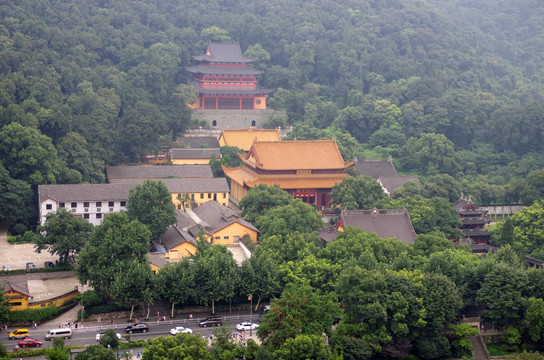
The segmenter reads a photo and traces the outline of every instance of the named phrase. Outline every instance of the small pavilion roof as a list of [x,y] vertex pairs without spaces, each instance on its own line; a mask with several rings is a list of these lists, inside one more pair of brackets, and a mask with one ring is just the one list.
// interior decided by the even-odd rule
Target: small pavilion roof
[[209,42],[207,49],[205,54],[192,57],[196,60],[201,61],[215,62],[236,63],[250,63],[256,60],[244,56],[241,50],[240,46],[238,42]]
[[224,142],[225,146],[234,146],[248,152],[255,141],[281,141],[281,137],[278,129],[264,129],[249,128],[245,129],[223,129],[221,134],[219,140]]
[[255,141],[247,155],[240,158],[248,165],[265,170],[320,170],[345,169],[353,165],[353,162],[345,162],[342,157],[334,138],[333,140],[313,140],[271,141],[267,142]]
[[4,289],[4,293],[11,291],[17,292],[25,296],[31,296],[29,292],[27,279],[26,274],[19,274],[15,275],[0,276],[0,285],[2,285]]
[[395,238],[404,243],[408,243],[413,244],[416,234],[413,228],[407,209],[374,209],[372,210],[342,210],[340,217],[340,221],[344,227],[349,226],[361,228],[365,231],[377,234],[380,238],[391,237]]

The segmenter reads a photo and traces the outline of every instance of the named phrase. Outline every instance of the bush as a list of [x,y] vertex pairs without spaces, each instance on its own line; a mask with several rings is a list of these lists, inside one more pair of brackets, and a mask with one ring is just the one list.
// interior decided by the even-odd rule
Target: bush
[[61,312],[58,308],[50,307],[46,307],[46,308],[26,310],[16,311],[12,311],[7,314],[8,322],[24,322],[39,321],[53,317]]
[[45,353],[45,348],[40,348],[42,349],[20,349],[7,354],[9,355],[8,356],[12,358],[23,358],[39,356],[43,356]]
[[114,312],[119,311],[123,311],[130,310],[130,307],[122,306],[115,304],[102,304],[94,306],[89,306],[88,308],[87,304],[83,304],[85,305],[85,312],[86,316],[89,315],[97,314]]

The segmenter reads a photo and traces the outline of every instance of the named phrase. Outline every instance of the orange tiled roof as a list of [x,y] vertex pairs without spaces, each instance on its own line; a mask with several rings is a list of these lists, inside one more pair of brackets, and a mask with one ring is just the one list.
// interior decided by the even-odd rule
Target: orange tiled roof
[[226,146],[235,146],[245,151],[249,151],[255,140],[260,141],[282,141],[278,129],[258,129],[250,128],[248,129],[223,129],[221,134],[220,139],[222,138]]
[[283,189],[311,189],[332,188],[332,186],[342,181],[348,175],[344,173],[338,174],[314,175],[301,176],[293,175],[259,175],[247,168],[247,167],[242,166],[235,168],[223,168],[225,175],[241,185],[245,185],[252,188],[260,184],[265,184],[269,186],[276,184]]
[[258,141],[254,143],[249,152],[243,160],[248,164],[264,170],[278,170],[333,169],[344,169],[352,165],[354,162],[345,162],[342,157],[335,141],[333,140],[294,140],[292,141],[264,142]]

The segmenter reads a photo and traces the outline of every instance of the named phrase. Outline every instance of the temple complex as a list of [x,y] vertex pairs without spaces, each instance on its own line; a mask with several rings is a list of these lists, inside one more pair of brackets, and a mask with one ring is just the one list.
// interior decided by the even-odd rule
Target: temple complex
[[342,157],[334,139],[328,140],[259,141],[255,141],[246,155],[239,155],[244,165],[234,168],[222,167],[226,176],[231,179],[231,194],[238,202],[247,194],[250,189],[260,184],[272,186],[276,184],[293,196],[318,207],[328,207],[330,200],[330,192],[333,185],[340,182],[349,175],[343,171],[354,164],[352,162],[345,162]]

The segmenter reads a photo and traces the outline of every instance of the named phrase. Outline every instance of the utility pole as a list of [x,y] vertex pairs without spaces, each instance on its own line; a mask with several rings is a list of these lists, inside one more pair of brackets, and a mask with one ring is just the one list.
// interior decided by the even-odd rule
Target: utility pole
[[251,301],[250,306],[250,336],[252,336],[252,324],[253,326],[252,321],[252,299],[253,297],[251,293],[248,297],[248,301],[249,300]]

